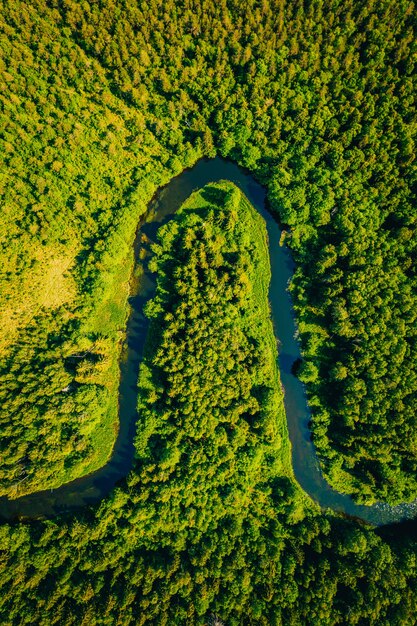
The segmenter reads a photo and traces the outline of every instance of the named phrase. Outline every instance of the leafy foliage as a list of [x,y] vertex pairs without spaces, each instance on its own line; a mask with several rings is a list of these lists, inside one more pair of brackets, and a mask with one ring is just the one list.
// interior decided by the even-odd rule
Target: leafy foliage
[[[282,221],[299,267],[292,283],[305,359],[300,374],[306,382],[313,413],[314,440],[330,482],[360,498],[399,500],[416,496],[415,394],[416,390],[415,291],[415,10],[408,0],[359,3],[315,0],[302,3],[231,1],[72,2],[2,0],[0,37],[1,123],[1,263],[0,348],[2,427],[0,482],[2,493],[14,495],[55,486],[102,465],[110,453],[117,419],[117,365],[126,311],[127,283],[132,265],[131,245],[138,219],[156,188],[202,155],[224,154],[251,169],[267,187],[270,204]],[[138,438],[137,468],[99,508],[70,519],[2,527],[1,616],[5,624],[204,624],[218,620],[232,624],[415,624],[416,546],[412,534],[392,540],[352,522],[341,522],[306,510],[285,466],[285,437],[279,455],[263,421],[270,399],[253,396],[254,369],[238,369],[260,409],[236,421],[240,435],[259,422],[259,445],[245,463],[237,441],[232,449],[243,462],[235,467],[220,443],[229,434],[212,424],[197,401],[191,404],[190,442],[167,418],[167,432],[159,423],[165,402],[178,411],[178,394],[172,398],[155,388],[155,402],[147,404]],[[221,463],[217,457],[200,469],[200,509],[192,509],[187,487],[196,495],[197,477],[191,461],[170,487],[180,457],[182,467],[200,433],[210,433],[213,450],[224,455],[225,475],[210,473]],[[170,319],[160,332],[173,334],[166,354],[154,337],[158,363],[150,364],[140,383],[150,391],[166,364],[171,370],[185,346]],[[246,477],[252,477],[252,498],[242,489]],[[224,390],[217,399],[232,402],[231,398]],[[229,496],[230,515],[220,499]],[[242,303],[235,321],[246,314]]]
[[[152,321],[141,382],[140,423],[137,441],[137,464],[127,480],[96,508],[69,519],[0,527],[2,553],[0,614],[5,624],[17,624],[208,624],[253,625],[345,624],[389,625],[411,623],[416,610],[416,570],[414,541],[391,546],[373,531],[351,522],[327,518],[308,505],[286,470],[289,466],[285,449],[279,447],[276,430],[284,431],[284,418],[275,367],[275,350],[267,300],[268,262],[264,223],[231,183],[219,183],[192,195],[174,220],[161,229],[154,265],[158,272],[157,294],[147,309]],[[194,326],[189,324],[190,306],[196,313]],[[197,379],[197,391],[186,394],[186,390]],[[246,386],[235,386],[236,378],[246,381]]]
[[[303,376],[308,383],[315,441],[325,473],[334,485],[367,500],[384,499],[394,502],[416,497],[415,392],[415,199],[414,14],[409,0],[325,5],[318,0],[305,6],[275,2],[254,6],[238,2],[185,6],[177,3],[114,3],[110,0],[97,4],[67,2],[54,8],[41,2],[32,6],[3,3],[3,88],[11,96],[3,99],[5,195],[4,260],[6,275],[3,346],[11,346],[19,333],[38,346],[39,361],[47,355],[48,313],[58,317],[61,337],[68,331],[66,355],[78,352],[78,342],[95,332],[109,339],[106,355],[110,370],[105,384],[108,400],[96,403],[93,420],[106,425],[107,439],[101,461],[110,453],[116,417],[115,396],[118,350],[114,349],[115,329],[123,326],[127,280],[131,264],[129,249],[137,219],[155,188],[203,153],[211,156],[217,150],[251,169],[268,187],[270,203],[288,229],[287,241],[295,253],[299,268],[293,284],[305,357]],[[55,480],[56,466],[34,479],[39,466],[34,450],[26,491]],[[111,303],[119,290],[118,314],[102,323],[98,303],[103,295]],[[22,441],[22,432],[7,401],[3,406],[10,427]],[[23,419],[33,438],[43,438],[29,410]],[[61,428],[57,453],[61,466],[68,440]],[[34,393],[25,381],[19,391],[31,405]],[[93,436],[83,441],[84,451],[98,449]],[[24,454],[12,453],[10,465],[24,464]],[[16,479],[12,473],[5,483],[9,493]],[[115,281],[116,258],[124,267]],[[33,279],[33,296],[22,296]],[[56,291],[45,297],[45,291],[52,280]],[[65,420],[51,405],[57,424]],[[87,467],[76,460],[76,469],[81,475]],[[44,318],[46,331],[35,339]],[[73,320],[69,332],[65,319],[69,314]],[[28,309],[36,312],[32,325]]]
[[[136,447],[140,461],[140,480],[145,483],[152,482],[154,491],[161,489],[160,500],[172,507],[176,497],[186,508],[186,514],[196,516],[195,507],[206,511],[209,506],[225,512],[247,506],[258,490],[257,483],[268,479],[268,467],[282,470],[280,444],[286,432],[282,395],[278,390],[277,356],[267,296],[270,275],[265,228],[262,219],[232,183],[210,184],[192,195],[180,210],[175,219],[160,229],[159,244],[154,246],[156,257],[151,260],[158,277],[156,295],[147,305],[147,313],[151,318],[148,344],[149,356],[141,366],[139,420]],[[287,454],[284,467],[291,465]],[[184,486],[184,491],[176,487],[178,482]]]

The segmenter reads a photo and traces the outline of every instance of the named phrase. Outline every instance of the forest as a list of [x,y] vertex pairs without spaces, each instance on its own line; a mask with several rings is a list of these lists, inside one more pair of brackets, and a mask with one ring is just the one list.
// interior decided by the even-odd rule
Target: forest
[[[311,428],[322,471],[332,486],[364,503],[411,501],[417,497],[416,220],[416,11],[410,0],[355,3],[350,0],[178,0],[88,0],[0,0],[0,198],[0,400],[0,495],[11,498],[55,487],[102,467],[111,454],[118,427],[118,382],[136,227],[156,189],[202,157],[224,156],[247,168],[267,189],[269,207],[281,224],[297,267],[291,286],[303,355],[297,376],[305,383],[311,412]],[[131,472],[101,504],[52,519],[0,525],[0,621],[6,625],[35,624],[215,624],[308,625],[353,624],[383,626],[416,624],[416,523],[378,529],[319,510],[294,482],[266,297],[269,272],[262,227],[245,197],[226,181],[193,195],[152,246],[158,291],[146,310],[151,322],[145,362],[140,372],[136,460]],[[233,326],[234,345],[225,341]]]
[[[277,369],[276,344],[269,315],[268,290],[270,275],[265,226],[261,217],[232,183],[210,184],[193,194],[177,213],[176,218],[161,228],[151,263],[157,277],[156,296],[146,304],[146,313],[151,320],[148,336],[147,357],[140,370],[139,387],[139,415],[136,448],[138,456],[152,473],[160,465],[168,493],[163,499],[172,502],[176,479],[170,474],[190,470],[186,466],[194,467],[196,488],[191,492],[191,482],[187,483],[189,510],[197,504],[206,477],[212,477],[213,493],[208,499],[212,502],[218,497],[225,510],[247,505],[258,480],[268,478],[267,469],[270,465],[272,474],[282,474],[291,465],[288,450],[285,417]],[[145,480],[146,471],[141,470],[141,481]]]

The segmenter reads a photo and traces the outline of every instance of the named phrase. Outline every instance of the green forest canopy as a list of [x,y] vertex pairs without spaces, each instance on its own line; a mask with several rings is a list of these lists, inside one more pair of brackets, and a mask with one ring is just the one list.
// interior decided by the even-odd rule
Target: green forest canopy
[[[136,445],[138,457],[151,474],[160,467],[164,470],[162,479],[169,494],[163,499],[172,503],[177,473],[186,472],[191,477],[190,467],[194,467],[193,492],[190,482],[184,481],[188,494],[181,493],[181,499],[187,497],[187,509],[192,511],[202,493],[205,481],[216,486],[209,500],[220,497],[219,505],[226,513],[231,506],[248,504],[257,481],[267,480],[269,466],[273,475],[292,475],[282,391],[279,387],[276,343],[269,312],[268,287],[271,276],[265,222],[236,186],[229,182],[211,183],[193,195],[182,205],[175,218],[158,231],[159,244],[153,246],[152,269],[157,272],[157,289],[155,297],[146,304],[146,312],[151,320],[148,336],[148,356],[140,370],[138,431]],[[145,480],[146,470],[141,472],[141,481]]]
[[270,203],[292,235],[287,238],[299,265],[293,285],[305,360],[302,375],[308,386],[315,442],[325,475],[336,488],[354,493],[358,499],[400,501],[416,497],[415,359],[415,230],[414,100],[415,16],[410,2],[344,3],[300,5],[296,3],[229,4],[127,3],[30,3],[2,3],[2,221],[1,362],[3,418],[1,492],[14,496],[61,483],[102,465],[111,453],[117,422],[117,359],[124,326],[127,281],[131,267],[131,244],[137,219],[156,188],[202,155],[218,152],[250,168],[267,187]]
[[412,543],[388,545],[372,529],[321,514],[303,494],[292,478],[284,411],[276,366],[276,349],[267,296],[270,275],[265,223],[234,185],[224,182],[207,186],[189,198],[172,221],[160,229],[151,264],[157,272],[156,294],[146,307],[151,323],[139,387],[137,462],[125,482],[95,509],[80,511],[77,515],[30,525],[0,526],[2,554],[0,615],[6,624],[215,624],[282,624],[343,624],[347,613],[364,624],[400,624],[415,613],[415,566]]
[[[249,168],[267,187],[270,204],[285,225],[298,268],[292,284],[304,354],[301,377],[306,382],[313,414],[313,434],[325,474],[336,488],[354,493],[358,499],[398,501],[417,497],[415,405],[416,380],[415,93],[415,10],[412,2],[236,2],[52,2],[1,2],[0,60],[2,220],[0,235],[2,279],[0,308],[1,493],[13,496],[57,485],[102,465],[111,452],[117,421],[117,366],[126,313],[127,283],[132,264],[131,246],[137,221],[156,188],[203,155],[222,154]],[[224,616],[231,623],[335,623],[414,624],[415,546],[411,535],[396,541],[379,538],[373,531],[311,514],[295,523],[287,512],[297,499],[285,482],[238,526],[209,528],[199,536],[180,532],[181,515],[160,542],[157,511],[147,510],[132,484],[133,502],[122,488],[93,513],[81,514],[70,520],[1,528],[7,561],[2,602],[6,623],[107,623],[147,621],[157,623],[196,623],[195,614]],[[226,572],[223,590],[212,585],[220,560]],[[238,576],[249,572],[252,558],[259,577],[246,585]],[[197,602],[215,589],[205,614]],[[197,577],[192,560],[206,569]],[[277,518],[270,514],[278,498]]]

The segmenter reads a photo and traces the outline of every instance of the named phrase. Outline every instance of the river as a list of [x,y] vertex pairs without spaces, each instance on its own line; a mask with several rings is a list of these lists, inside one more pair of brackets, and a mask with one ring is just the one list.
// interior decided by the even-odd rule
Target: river
[[[156,194],[139,226],[134,245],[135,257],[137,261],[144,235],[154,242],[159,227],[168,221],[191,192],[209,183],[224,179],[231,181],[241,189],[265,220],[269,239],[269,250],[272,274],[269,295],[275,332],[279,345],[279,367],[285,392],[284,400],[289,434],[292,446],[292,459],[295,478],[305,492],[324,509],[329,509],[358,518],[376,526],[380,526],[412,519],[417,516],[417,501],[396,506],[380,503],[369,506],[355,504],[351,497],[337,492],[331,488],[322,476],[309,430],[310,413],[304,386],[292,373],[292,364],[301,356],[299,343],[296,337],[296,324],[291,300],[287,287],[294,270],[294,265],[287,247],[279,247],[280,227],[265,207],[266,191],[252,176],[232,162],[217,157],[209,160],[203,158],[194,166],[173,179]],[[126,340],[120,365],[119,412],[120,426],[111,459],[102,469],[55,489],[38,492],[12,500],[0,497],[0,516],[1,520],[47,518],[101,501],[131,469],[134,459],[133,443],[136,419],[137,389],[136,385],[148,324],[142,312],[144,303],[154,294],[155,278],[148,270],[145,259],[143,276],[138,280],[131,278],[131,310],[127,324]]]

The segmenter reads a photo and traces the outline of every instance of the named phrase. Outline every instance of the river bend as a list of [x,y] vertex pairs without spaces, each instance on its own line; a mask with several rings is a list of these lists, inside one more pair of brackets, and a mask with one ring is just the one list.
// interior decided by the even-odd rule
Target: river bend
[[[294,270],[294,265],[287,247],[279,247],[280,227],[265,207],[266,191],[253,177],[232,162],[217,157],[209,160],[203,158],[194,166],[173,179],[156,194],[139,226],[134,247],[136,261],[144,240],[155,241],[157,229],[169,219],[193,191],[209,183],[224,179],[235,183],[245,194],[265,220],[269,239],[269,251],[272,274],[269,296],[275,333],[279,346],[279,367],[285,392],[284,398],[289,434],[292,446],[292,458],[294,474],[301,487],[324,509],[328,509],[361,519],[366,522],[379,526],[411,519],[417,516],[417,502],[392,506],[381,503],[369,506],[355,504],[350,496],[338,493],[328,485],[321,473],[309,429],[310,414],[304,386],[292,373],[292,364],[301,356],[299,343],[296,337],[296,323],[290,296],[287,289]],[[134,439],[137,397],[137,381],[148,325],[143,313],[143,305],[154,294],[155,278],[148,270],[145,260],[143,277],[139,280],[131,278],[131,310],[127,324],[126,340],[120,365],[119,410],[119,431],[111,459],[103,468],[53,490],[42,491],[12,500],[0,497],[0,518],[4,521],[15,519],[25,520],[50,517],[95,503],[103,499],[130,470],[134,460]]]

